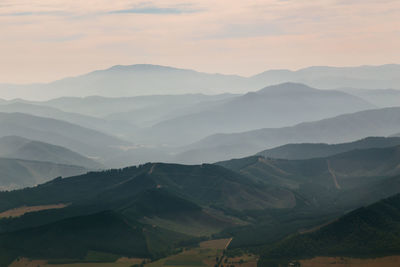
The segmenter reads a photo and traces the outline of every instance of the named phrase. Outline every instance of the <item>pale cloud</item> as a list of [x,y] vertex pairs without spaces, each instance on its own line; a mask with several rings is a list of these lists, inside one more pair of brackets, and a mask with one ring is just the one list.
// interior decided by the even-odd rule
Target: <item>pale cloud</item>
[[46,81],[108,67],[115,64],[155,63],[195,69],[203,71],[233,73],[249,75],[271,68],[296,68],[312,65],[352,65],[394,63],[400,62],[400,23],[400,2],[388,0],[350,0],[346,1],[332,0],[229,0],[182,0],[137,1],[127,0],[94,0],[78,1],[56,0],[3,0],[0,6],[0,82],[23,82]]

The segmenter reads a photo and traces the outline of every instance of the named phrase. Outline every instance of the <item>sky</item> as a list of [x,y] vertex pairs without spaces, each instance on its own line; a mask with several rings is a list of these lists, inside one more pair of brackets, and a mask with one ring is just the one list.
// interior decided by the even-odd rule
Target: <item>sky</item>
[[24,83],[45,82],[107,68],[114,65],[147,64],[165,65],[214,73],[238,74],[248,76],[270,69],[295,69],[316,65],[342,66],[375,65],[400,62],[400,0],[197,0],[161,0],[157,1],[105,0],[0,0],[0,83]]

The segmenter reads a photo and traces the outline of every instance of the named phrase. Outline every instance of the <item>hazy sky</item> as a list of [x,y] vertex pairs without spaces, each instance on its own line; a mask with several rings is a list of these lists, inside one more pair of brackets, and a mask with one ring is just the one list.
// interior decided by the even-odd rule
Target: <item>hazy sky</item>
[[293,69],[313,65],[350,65],[400,63],[400,0],[253,0],[182,0],[138,1],[120,0],[0,0],[0,82],[20,83],[49,81],[63,77],[75,75],[120,64],[148,63],[195,69],[201,71],[249,75],[273,68],[286,68]]

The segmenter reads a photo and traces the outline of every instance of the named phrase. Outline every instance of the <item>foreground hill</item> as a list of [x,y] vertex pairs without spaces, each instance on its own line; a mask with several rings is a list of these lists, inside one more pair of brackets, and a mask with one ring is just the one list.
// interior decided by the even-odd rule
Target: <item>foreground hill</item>
[[[351,204],[351,201],[347,197],[353,198],[353,201],[359,201],[366,197],[381,199],[381,194],[375,196],[369,190],[377,191],[378,184],[383,185],[393,177],[400,174],[400,170],[397,167],[400,161],[400,145],[395,147],[363,149],[358,149],[324,158],[316,158],[301,160],[270,159],[259,156],[231,160],[217,163],[219,165],[240,173],[257,181],[292,189],[299,193],[308,200],[311,205],[313,202],[318,206],[322,203],[337,206]],[[386,189],[382,189],[382,194],[391,189],[388,182]],[[337,199],[338,194],[343,196]],[[356,195],[354,190],[359,191]]]
[[32,186],[46,182],[57,177],[67,177],[82,174],[87,172],[86,168],[79,166],[52,163],[50,162],[45,162],[28,160],[0,158],[0,190],[8,190],[21,188],[29,186]]
[[296,197],[296,207],[289,209],[284,209],[277,211],[267,211],[260,213],[245,212],[240,216],[250,216],[255,222],[250,226],[230,230],[225,233],[235,237],[230,246],[232,248],[258,246],[273,243],[294,232],[320,225],[333,220],[346,212],[371,203],[400,192],[400,179],[398,165],[400,161],[400,147],[391,147],[389,148],[378,148],[362,150],[355,150],[325,158],[317,158],[305,160],[290,160],[268,159],[258,156],[221,162],[217,164],[236,171],[258,183],[271,185],[291,191]]
[[145,138],[151,138],[156,142],[168,143],[176,145],[180,145],[200,139],[210,134],[221,133],[239,132],[266,127],[280,127],[292,125],[298,122],[316,120],[334,116],[339,114],[348,113],[374,108],[374,106],[361,99],[339,91],[327,90],[318,90],[302,84],[290,83],[286,83],[268,87],[261,90],[232,98],[230,101],[225,101],[208,109],[192,114],[187,114],[168,120],[159,123],[151,127],[145,134]]
[[344,256],[368,258],[391,255],[396,255],[400,253],[400,194],[395,196],[385,199],[369,206],[358,209],[342,217],[328,225],[314,231],[303,234],[297,234],[280,242],[268,249],[262,256],[260,262],[260,266],[270,266],[269,263],[275,259],[288,260],[296,260],[306,258],[311,258],[317,256]]
[[254,154],[264,149],[279,146],[290,143],[305,143],[309,142],[318,143],[338,143],[349,142],[370,136],[390,136],[400,131],[400,107],[367,110],[312,122],[303,123],[289,127],[269,129],[262,129],[240,133],[230,134],[218,134],[210,136],[196,143],[182,148],[185,151],[177,157],[185,162],[195,162],[207,160],[208,161],[215,161],[244,156]]
[[[19,217],[0,220],[0,230],[1,258],[9,262],[18,256],[41,258],[46,250],[46,258],[59,259],[61,254],[69,260],[84,261],[92,250],[121,256],[157,258],[174,252],[178,248],[197,243],[199,238],[216,237],[233,238],[230,247],[239,248],[269,245],[297,231],[314,227],[330,221],[348,211],[400,192],[400,183],[398,165],[400,161],[400,147],[390,147],[361,150],[355,150],[325,158],[302,160],[286,160],[268,159],[258,156],[222,162],[217,165],[206,164],[189,166],[173,164],[153,163],[123,169],[88,173],[84,175],[54,180],[32,188],[0,193],[0,213],[23,207],[45,207],[64,204],[63,209],[52,209],[26,213]],[[19,242],[27,235],[32,242]],[[121,242],[115,242],[114,235],[121,236]],[[73,243],[80,244],[70,248]],[[110,223],[102,224],[103,220]],[[96,226],[89,228],[92,223]]]
[[[157,163],[123,169],[89,173],[85,175],[62,179],[57,179],[39,186],[16,191],[0,193],[0,212],[25,206],[44,206],[64,203],[70,206],[63,209],[28,213],[20,217],[0,220],[0,258],[8,262],[18,256],[56,258],[82,259],[92,250],[116,254],[122,256],[155,258],[173,252],[175,248],[198,241],[200,237],[209,236],[225,228],[235,226],[242,221],[238,218],[226,215],[223,211],[261,210],[267,208],[282,208],[295,206],[295,196],[288,190],[258,184],[241,175],[219,166],[211,165],[189,166]],[[29,242],[20,242],[25,236],[29,236]],[[116,242],[115,236],[121,236],[120,242]],[[44,238],[47,242],[38,242]],[[70,247],[74,243],[79,245]]]
[[377,148],[388,147],[400,145],[400,138],[394,137],[368,137],[354,142],[337,144],[312,143],[290,144],[285,145],[270,149],[265,150],[256,154],[261,156],[266,157],[282,159],[306,159],[322,157],[326,157],[337,154],[349,151],[356,149],[360,149]]
[[62,146],[77,152],[86,156],[102,158],[106,157],[110,153],[114,151],[119,151],[118,147],[131,145],[130,143],[100,132],[63,121],[47,118],[39,117],[21,113],[0,113],[0,137],[8,136],[12,135]]
[[29,160],[49,162],[60,164],[69,165],[82,166],[88,169],[98,169],[105,168],[101,164],[70,150],[60,146],[53,145],[16,136],[7,136],[3,137],[0,137],[0,157]]

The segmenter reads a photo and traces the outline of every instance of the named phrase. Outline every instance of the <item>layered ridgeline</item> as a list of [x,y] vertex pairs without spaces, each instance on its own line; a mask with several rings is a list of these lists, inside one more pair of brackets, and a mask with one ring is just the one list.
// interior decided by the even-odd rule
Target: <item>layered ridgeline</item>
[[42,142],[28,139],[16,136],[5,136],[0,138],[0,163],[1,167],[0,174],[0,190],[8,190],[32,186],[43,183],[58,177],[67,177],[85,173],[90,170],[97,170],[106,168],[102,164],[68,149],[63,147]]
[[106,133],[110,135],[126,137],[132,134],[138,128],[134,125],[125,121],[124,122],[92,116],[76,113],[77,111],[72,109],[71,112],[66,112],[54,107],[46,106],[45,103],[32,103],[22,100],[13,100],[3,104],[0,103],[0,112],[9,113],[15,113],[17,112],[31,115],[65,121],[74,124]]
[[345,92],[356,96],[361,98],[370,103],[378,107],[389,107],[400,106],[400,88],[394,89],[371,89],[367,90],[363,89],[345,88],[341,88],[340,90]]
[[289,144],[270,149],[265,150],[256,154],[267,158],[288,159],[306,159],[322,157],[326,157],[337,154],[357,149],[379,148],[395,146],[400,145],[400,138],[396,137],[368,137],[354,142],[335,144],[315,143],[311,143]]
[[29,102],[32,104],[56,108],[68,112],[76,112],[93,117],[100,117],[107,120],[122,121],[142,127],[149,126],[166,119],[169,119],[184,114],[189,114],[207,108],[215,103],[217,104],[221,101],[227,100],[237,95],[230,94],[208,95],[202,94],[184,94],[180,95],[156,95],[116,98],[93,96],[85,97],[81,98],[77,97],[63,97],[46,101],[38,102]]
[[0,137],[9,136],[18,136],[29,139],[49,143],[67,148],[86,156],[103,160],[111,154],[119,151],[124,147],[132,144],[118,138],[104,133],[67,122],[59,120],[29,115],[22,113],[0,113]]
[[[305,83],[318,88],[329,89],[345,87],[374,89],[379,88],[400,88],[400,65],[392,65],[349,67],[311,67],[295,71],[285,70],[270,70],[251,77],[243,77],[235,75],[212,74],[198,72],[191,70],[153,65],[139,64],[127,66],[115,66],[108,69],[95,71],[81,76],[68,78],[45,84],[21,85],[12,85],[4,84],[0,85],[4,98],[14,98],[30,96],[38,99],[68,96],[84,96],[97,95],[117,97],[151,94],[211,93],[238,92],[242,93],[269,85],[287,82],[294,82]],[[35,95],[30,94],[34,91]]]
[[195,162],[207,160],[212,162],[229,158],[241,157],[257,153],[265,149],[283,145],[290,143],[338,143],[349,142],[370,136],[389,136],[400,132],[400,107],[368,110],[339,116],[318,121],[301,123],[295,126],[279,128],[271,128],[262,129],[240,133],[228,134],[219,134],[213,135],[191,145],[182,148],[183,152],[177,155],[177,159],[186,162]]
[[135,137],[143,142],[163,143],[181,146],[188,143],[193,142],[211,134],[239,132],[267,127],[282,127],[292,125],[304,121],[312,121],[347,113],[374,108],[374,106],[359,98],[339,91],[315,89],[302,84],[292,83],[286,83],[268,87],[258,91],[235,97],[212,106],[204,110],[190,114],[184,113],[180,116],[160,122],[145,130]]
[[[63,120],[118,136],[122,136],[138,143],[150,145],[161,144],[181,146],[198,140],[212,134],[221,133],[239,132],[268,127],[279,127],[288,126],[303,121],[311,121],[346,113],[375,108],[375,106],[358,97],[340,91],[330,90],[318,90],[302,84],[292,83],[284,83],[242,95],[223,94],[219,95],[203,95],[199,94],[185,95],[160,95],[123,98],[90,97],[82,98],[62,98],[41,102],[29,102],[17,100],[7,104],[0,105],[0,111],[9,112],[20,112]],[[77,111],[85,115],[76,114]]]
[[[239,248],[270,245],[286,236],[302,229],[308,229],[332,220],[348,211],[400,192],[400,184],[398,164],[400,160],[400,147],[391,147],[362,150],[355,150],[325,158],[302,160],[286,160],[268,159],[258,156],[223,162],[213,165],[197,165],[189,166],[173,164],[153,163],[123,169],[89,173],[84,175],[51,181],[33,188],[0,193],[0,215],[19,212],[22,216],[0,220],[0,259],[7,264],[19,256],[31,258],[64,259],[75,261],[85,261],[94,250],[98,253],[110,253],[118,257],[122,256],[148,258],[156,258],[169,254],[184,246],[197,243],[200,237],[233,237],[230,248]],[[55,205],[62,208],[45,210],[23,214],[28,207],[45,209]]]
[[43,183],[58,177],[67,177],[85,173],[89,170],[95,170],[104,169],[103,165],[95,161],[63,147],[15,136],[0,137],[0,161],[1,167],[0,174],[0,190],[8,190],[32,186]]
[[13,159],[0,157],[0,191],[17,189],[25,187],[37,185],[53,179],[57,177],[66,177],[86,173],[89,169],[78,165],[69,165],[56,163],[31,160]]
[[103,165],[89,158],[83,156],[75,152],[63,147],[42,142],[28,139],[17,136],[5,136],[0,138],[0,157],[5,158],[29,160],[37,161],[50,162],[58,164],[81,166],[86,168],[95,170],[104,168]]
[[327,225],[307,232],[294,235],[281,241],[265,250],[259,262],[259,266],[276,266],[280,263],[319,256],[333,256],[346,257],[369,258],[392,255],[398,255],[400,252],[400,194],[395,195],[395,196],[385,199],[366,207],[363,207],[351,212]]

